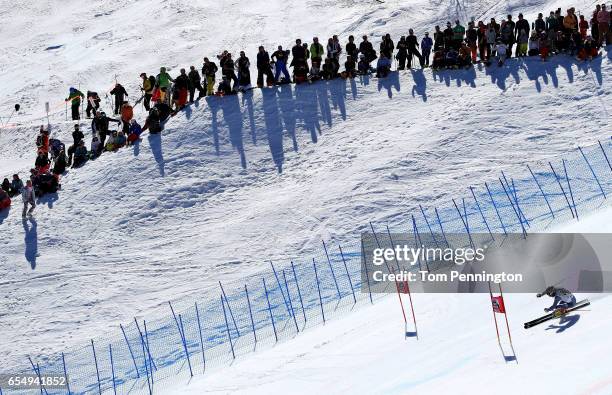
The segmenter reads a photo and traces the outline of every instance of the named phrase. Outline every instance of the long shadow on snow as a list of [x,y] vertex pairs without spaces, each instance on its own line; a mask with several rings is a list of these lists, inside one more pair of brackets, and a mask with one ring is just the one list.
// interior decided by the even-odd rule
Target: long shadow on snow
[[148,137],[149,144],[151,148],[154,157],[158,165],[160,174],[163,178],[165,175],[165,162],[163,156],[162,147],[161,134],[149,134]]
[[11,206],[8,207],[8,208],[0,210],[0,224],[2,224],[4,220],[5,219],[7,218],[11,209]]
[[[207,99],[211,112],[211,127],[213,143],[216,155],[220,156],[223,139],[220,135],[222,123],[227,127],[232,148],[239,152],[242,167],[246,168],[246,157],[243,139],[243,127],[248,124],[253,145],[257,145],[259,133],[265,133],[273,162],[279,173],[281,173],[285,157],[283,140],[285,132],[291,140],[292,149],[297,152],[299,148],[297,132],[300,126],[310,134],[310,140],[315,144],[321,134],[320,121],[324,122],[331,127],[333,123],[332,109],[339,112],[341,118],[346,121],[347,115],[346,105],[347,83],[343,80],[322,81],[315,84],[287,85],[271,88],[266,88],[261,91],[262,103],[263,124],[257,126],[253,101],[253,92],[242,93],[242,109],[237,96],[211,97]],[[392,88],[399,90],[399,79],[396,75],[387,81],[379,80],[379,86],[391,92]],[[352,98],[357,98],[356,81],[350,80]],[[223,119],[218,119],[220,113]]]
[[[547,85],[550,83],[556,88],[560,87],[556,69],[561,68],[565,71],[569,83],[574,83],[574,65],[586,75],[591,70],[595,76],[596,83],[601,86],[603,82],[603,78],[601,70],[602,59],[603,55],[601,55],[589,62],[577,62],[571,57],[564,55],[557,55],[550,58],[546,61],[541,61],[539,57],[514,58],[508,59],[500,68],[494,63],[485,69],[485,73],[491,78],[491,82],[496,84],[499,88],[503,90],[507,89],[507,80],[511,75],[515,83],[520,83],[519,71],[524,71],[528,79],[533,81],[538,92],[541,92],[542,84]],[[478,67],[481,71],[484,66],[478,64]],[[457,73],[456,77],[462,76],[462,73]],[[447,80],[447,86],[451,84]],[[607,56],[610,57],[610,51]]]
[[24,239],[25,249],[24,254],[26,259],[31,266],[32,270],[36,268],[38,253],[37,221],[33,217],[27,218],[29,219],[23,218],[22,223],[24,230]]

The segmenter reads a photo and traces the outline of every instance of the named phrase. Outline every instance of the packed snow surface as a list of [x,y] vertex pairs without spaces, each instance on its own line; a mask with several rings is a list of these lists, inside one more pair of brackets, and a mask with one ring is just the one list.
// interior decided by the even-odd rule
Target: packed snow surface
[[[466,186],[480,184],[504,169],[509,174],[525,162],[561,155],[571,149],[608,137],[612,125],[609,117],[611,57],[605,50],[602,57],[581,65],[564,56],[542,63],[535,59],[509,61],[506,66],[453,71],[405,71],[385,79],[322,82],[308,86],[285,86],[231,97],[202,100],[172,119],[161,136],[145,136],[140,145],[105,156],[65,175],[59,195],[40,201],[33,220],[21,222],[19,197],[11,210],[0,214],[0,366],[24,366],[24,355],[53,354],[113,330],[136,315],[156,316],[168,300],[190,303],[197,295],[203,298],[216,282],[243,278],[263,268],[268,259],[286,263],[319,248],[321,239],[355,240],[370,220],[402,230],[414,208],[447,205],[451,197],[466,193]],[[522,11],[530,21],[536,12],[574,5],[585,12],[593,7],[590,2],[470,2],[440,4],[418,1],[279,2],[160,1],[79,1],[2,2],[3,34],[0,82],[5,93],[0,101],[2,120],[6,120],[14,103],[21,102],[23,110],[9,121],[20,125],[0,129],[0,173],[4,178],[18,171],[23,177],[34,161],[36,126],[43,121],[45,102],[50,102],[52,135],[68,141],[72,123],[64,123],[64,98],[69,86],[106,93],[117,79],[127,87],[131,99],[137,95],[138,74],[156,72],[161,64],[177,70],[226,49],[235,52],[245,48],[253,63],[256,46],[290,45],[295,38],[339,34],[343,44],[349,34],[378,36],[390,32],[395,40],[412,26],[418,35],[449,19],[487,18]],[[528,302],[518,298],[516,311]],[[487,303],[475,298],[470,303]]]
[[[508,341],[503,315],[498,315],[502,341],[501,350],[497,341],[488,294],[413,294],[419,337],[405,337],[403,320],[397,295],[390,295],[343,317],[306,331],[289,341],[239,359],[229,367],[199,376],[189,383],[185,373],[164,385],[163,392],[175,394],[210,393],[223,394],[264,394],[277,393],[310,394],[314,393],[341,394],[351,393],[360,394],[478,394],[492,391],[499,394],[535,393],[546,394],[608,394],[612,392],[612,344],[607,341],[611,323],[612,296],[605,294],[577,294],[577,300],[590,299],[592,304],[565,317],[525,330],[522,323],[543,315],[542,309],[551,303],[550,298],[538,299],[533,295],[519,294],[504,294],[513,346]],[[612,209],[608,208],[582,220],[554,227],[551,232],[567,233],[583,232],[608,233],[612,222]],[[409,321],[408,332],[414,331],[414,325]]]

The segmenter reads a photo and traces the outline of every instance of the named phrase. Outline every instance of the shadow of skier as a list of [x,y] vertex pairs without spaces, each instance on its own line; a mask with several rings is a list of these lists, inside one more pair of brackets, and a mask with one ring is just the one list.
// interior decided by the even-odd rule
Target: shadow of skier
[[573,326],[578,322],[580,318],[580,314],[574,314],[576,315],[564,316],[559,320],[559,325],[556,325],[552,324],[547,327],[546,330],[552,330],[556,329],[556,333],[561,333]]

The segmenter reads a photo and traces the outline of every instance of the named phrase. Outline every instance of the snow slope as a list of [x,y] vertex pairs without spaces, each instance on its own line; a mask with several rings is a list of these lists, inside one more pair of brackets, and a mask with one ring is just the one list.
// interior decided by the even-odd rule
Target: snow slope
[[[468,394],[491,392],[500,394],[535,393],[542,394],[608,394],[612,392],[612,344],[608,341],[611,322],[612,296],[604,294],[577,295],[578,301],[588,297],[593,303],[587,308],[568,315],[565,321],[555,320],[527,330],[523,329],[522,323],[541,315],[549,300],[536,299],[533,295],[505,294],[516,361],[505,358],[514,355],[506,339],[501,351],[497,343],[488,294],[414,294],[413,298],[418,324],[419,339],[403,336],[404,327],[397,295],[389,295],[346,316],[302,333],[293,340],[239,359],[229,367],[199,376],[189,383],[185,374],[168,383],[162,383],[163,393],[182,394],[205,393],[228,394],[266,394],[275,393],[310,394],[315,393],[338,394],[437,394],[441,393]],[[581,222],[564,224],[550,230],[554,232],[581,232],[602,233],[609,232],[612,221],[612,209],[592,214]]]
[[[507,67],[436,73],[415,71],[396,74],[385,80],[334,81],[296,88],[291,86],[229,98],[204,101],[174,118],[161,137],[145,137],[140,146],[109,155],[65,175],[60,195],[42,200],[34,221],[22,223],[16,208],[0,217],[0,309],[1,365],[22,367],[24,353],[46,355],[79,344],[139,315],[155,316],[168,299],[186,303],[210,291],[216,281],[243,278],[261,269],[268,259],[285,262],[319,248],[320,239],[354,240],[370,221],[400,228],[407,224],[406,214],[421,204],[431,207],[448,203],[449,198],[464,192],[467,183],[480,183],[502,169],[510,171],[525,161],[550,157],[609,136],[610,53],[586,66],[561,57],[544,64],[531,60],[509,63]],[[570,2],[480,2],[448,7],[427,2],[374,4],[370,2],[273,2],[264,6],[251,2],[222,3],[203,1],[105,1],[92,3],[47,1],[24,4],[1,3],[2,33],[15,37],[0,44],[9,55],[0,60],[0,84],[7,89],[0,106],[9,109],[19,100],[25,109],[14,121],[36,125],[47,100],[53,104],[54,134],[66,140],[72,125],[63,123],[63,101],[68,84],[105,91],[116,77],[134,93],[140,71],[154,71],[162,63],[177,69],[226,48],[233,51],[263,44],[290,43],[293,37],[340,33],[343,43],[349,33],[391,34],[396,37],[411,25],[419,33],[456,15],[493,16],[520,9],[529,17],[539,10],[566,6]],[[0,159],[0,174],[24,173],[31,164],[36,127],[2,128],[0,145],[9,147]],[[226,29],[227,15],[232,15],[238,28]],[[591,2],[576,4],[581,9],[591,9]],[[49,46],[62,44],[60,50],[44,50]]]

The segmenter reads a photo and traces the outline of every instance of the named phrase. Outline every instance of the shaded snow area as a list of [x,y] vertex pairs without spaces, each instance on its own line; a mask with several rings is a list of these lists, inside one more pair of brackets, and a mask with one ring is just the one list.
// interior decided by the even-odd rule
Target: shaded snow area
[[[435,72],[418,70],[395,72],[385,79],[363,78],[263,89],[229,97],[202,99],[170,120],[161,136],[144,135],[141,142],[66,172],[60,193],[40,199],[33,219],[21,222],[21,198],[16,198],[10,211],[0,212],[0,367],[27,369],[25,354],[38,358],[86,345],[91,337],[120,335],[118,325],[143,316],[150,320],[167,315],[167,300],[180,309],[199,299],[218,298],[218,281],[237,282],[269,268],[269,262],[305,261],[320,250],[321,240],[354,244],[370,222],[402,231],[410,226],[410,213],[424,208],[447,207],[452,198],[468,194],[467,187],[498,177],[500,171],[524,177],[524,164],[563,156],[569,151],[605,140],[610,153],[612,56],[609,46],[598,59],[583,64],[563,55],[544,63],[532,58],[508,61],[506,66]],[[395,41],[412,26],[418,36],[449,19],[485,19],[521,11],[530,22],[535,14],[572,5],[586,13],[594,2],[516,1],[433,2],[373,1],[289,1],[247,2],[131,0],[88,2],[83,1],[1,2],[3,20],[0,66],[0,115],[4,124],[15,102],[23,107],[0,132],[0,178],[19,172],[23,177],[34,162],[37,130],[44,117],[44,102],[50,102],[51,136],[69,142],[72,122],[64,122],[64,100],[69,86],[99,91],[105,111],[111,114],[104,95],[118,79],[137,98],[140,72],[155,73],[163,64],[176,76],[180,67],[200,66],[202,57],[244,49],[254,65],[257,45],[290,47],[295,38],[339,36],[344,45],[348,35],[370,34],[377,48],[381,34],[390,33]],[[181,390],[185,376],[158,387],[183,393],[236,392],[478,393],[489,387],[503,393],[611,393],[609,331],[610,297],[592,294],[593,305],[567,328],[523,330],[519,323],[540,314],[544,306],[531,295],[509,295],[507,301],[519,364],[504,362],[493,332],[489,299],[485,296],[415,295],[415,308],[420,321],[420,339],[405,339],[397,297],[386,297],[277,346],[242,358],[226,370],[214,370]],[[569,231],[610,231],[609,211],[582,220]],[[92,139],[88,122],[81,123],[87,143]],[[582,369],[568,384],[567,373]],[[143,121],[140,106],[135,116]]]

